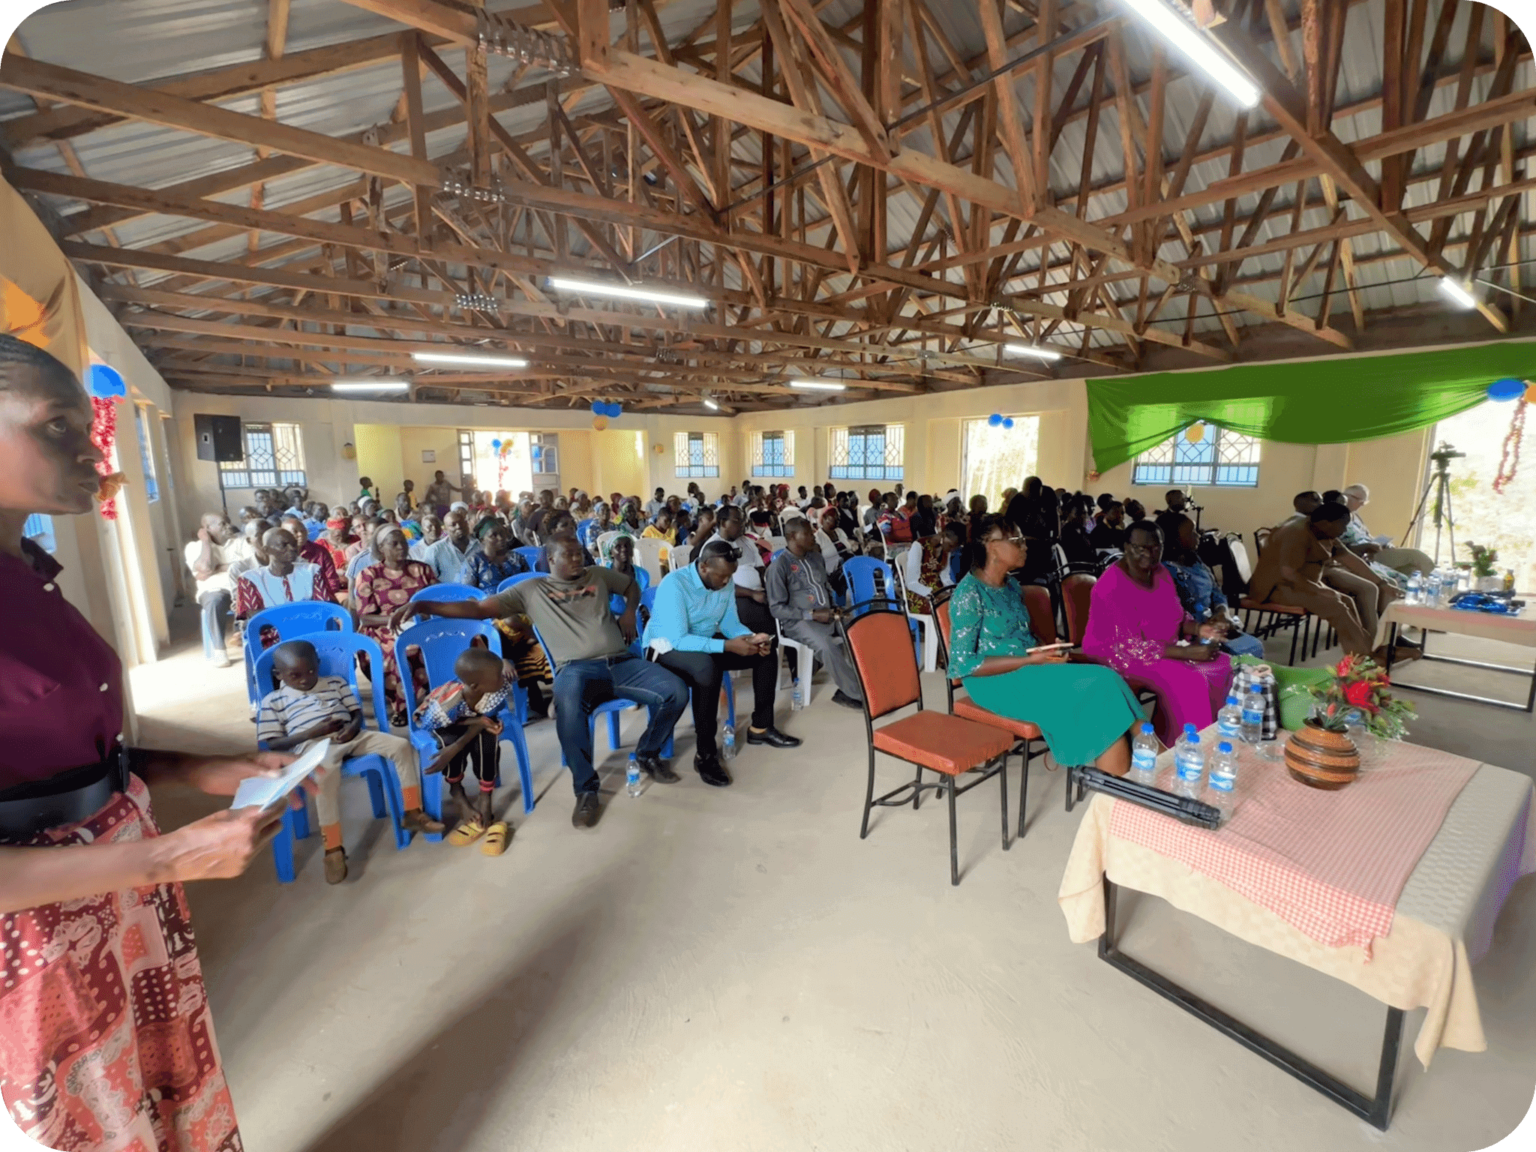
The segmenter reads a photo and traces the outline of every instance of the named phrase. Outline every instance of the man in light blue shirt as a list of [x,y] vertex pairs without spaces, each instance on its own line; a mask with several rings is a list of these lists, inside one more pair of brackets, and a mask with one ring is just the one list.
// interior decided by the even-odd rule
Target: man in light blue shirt
[[747,668],[752,670],[754,706],[746,743],[782,748],[798,747],[801,741],[776,729],[772,720],[777,677],[777,655],[772,636],[747,629],[738,618],[732,578],[737,565],[737,548],[725,540],[713,539],[704,545],[695,564],[669,572],[658,587],[653,612],[642,639],[653,659],[683,680],[691,688],[696,741],[695,767],[706,784],[727,786],[732,780],[719,761],[716,733],[721,680],[728,670]]
[[461,511],[452,511],[444,519],[444,533],[442,538],[427,550],[424,560],[434,571],[440,583],[461,583],[462,572],[469,558],[480,550],[479,542],[474,540],[470,532],[467,515]]

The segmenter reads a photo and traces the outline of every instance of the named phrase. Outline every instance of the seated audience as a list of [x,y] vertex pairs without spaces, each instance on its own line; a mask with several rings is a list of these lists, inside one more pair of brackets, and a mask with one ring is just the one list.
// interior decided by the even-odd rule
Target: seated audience
[[1145,519],[1145,510],[1143,505],[1133,498],[1127,498],[1123,505],[1125,522],[1127,526]]
[[1380,610],[1397,595],[1396,589],[1373,573],[1365,562],[1337,544],[1349,521],[1349,510],[1342,504],[1320,504],[1303,520],[1290,519],[1274,529],[1258,560],[1249,591],[1254,600],[1281,603],[1305,609],[1332,625],[1346,654],[1367,655],[1373,652]]
[[[310,601],[335,603],[335,594],[319,566],[299,559],[299,548],[296,538],[289,530],[280,527],[268,530],[261,539],[266,562],[241,573],[236,580],[235,616],[243,623],[262,610],[282,604]],[[265,624],[259,632],[263,650],[279,641],[278,629]]]
[[1098,551],[1091,539],[1088,527],[1091,510],[1093,506],[1090,498],[1086,496],[1069,497],[1065,510],[1060,537],[1060,543],[1069,565],[1076,570],[1093,571],[1098,568]]
[[1102,549],[1118,550],[1123,547],[1125,536],[1124,526],[1125,506],[1119,501],[1111,500],[1101,513],[1099,521],[1089,534],[1089,540],[1095,550]]
[[281,644],[273,655],[273,671],[281,687],[263,697],[257,715],[257,737],[269,750],[302,754],[313,742],[328,737],[331,743],[315,774],[317,814],[324,844],[324,873],[327,884],[340,884],[348,875],[340,821],[339,798],[342,761],[352,756],[379,755],[392,763],[399,777],[404,806],[400,825],[409,831],[433,834],[443,831],[444,825],[431,819],[423,810],[418,756],[408,740],[391,734],[363,729],[363,709],[349,682],[340,676],[320,676],[317,652],[309,641],[295,640]]
[[815,535],[815,539],[829,577],[836,584],[841,568],[846,560],[861,553],[858,543],[850,537],[842,526],[842,518],[839,508],[829,507],[822,511]]
[[1171,747],[1187,722],[1202,730],[1212,723],[1230,688],[1232,676],[1231,658],[1219,650],[1220,626],[1187,619],[1172,574],[1162,563],[1162,537],[1155,523],[1141,520],[1128,530],[1123,556],[1100,576],[1092,591],[1090,616],[1081,647],[1086,654],[1107,664],[1127,678],[1144,681],[1158,693],[1159,705],[1154,716],[1161,741]]
[[1344,502],[1351,514],[1349,524],[1340,541],[1354,553],[1367,561],[1378,575],[1383,575],[1382,568],[1395,573],[1394,582],[1401,581],[1401,586],[1406,587],[1406,581],[1416,571],[1426,575],[1434,570],[1434,561],[1420,549],[1395,547],[1379,543],[1371,534],[1360,516],[1360,511],[1370,500],[1369,488],[1362,484],[1351,484],[1342,491]]
[[353,608],[358,615],[358,631],[378,641],[384,657],[384,681],[391,723],[398,728],[406,724],[406,701],[400,676],[412,674],[396,667],[395,643],[397,631],[390,618],[416,592],[439,582],[429,565],[409,559],[409,551],[403,532],[396,526],[383,526],[374,534],[371,547],[373,563],[363,569],[354,580]]
[[943,532],[918,540],[902,559],[903,567],[902,574],[906,590],[908,611],[919,614],[932,614],[931,598],[942,588],[954,586],[964,574],[963,567],[966,543],[964,526],[956,522],[945,526]]
[[348,548],[357,541],[350,534],[351,518],[339,508],[325,520],[326,530],[316,542],[330,554],[333,566],[342,582],[342,591],[346,590],[345,572]]
[[210,513],[203,516],[197,539],[187,544],[184,550],[185,560],[196,581],[195,596],[202,613],[204,634],[213,638],[211,660],[217,667],[227,667],[231,662],[227,654],[228,628],[227,622],[233,599],[233,586],[228,570],[230,563],[246,554],[245,549],[232,547],[237,536],[227,517],[220,513]]
[[511,529],[498,520],[491,520],[480,542],[480,548],[471,555],[465,564],[459,581],[488,594],[495,592],[503,581],[515,575],[528,572],[529,568],[523,557],[513,551]]
[[961,580],[949,604],[952,622],[948,674],[960,679],[974,703],[1000,715],[1038,725],[1056,762],[1073,767],[1091,765],[1121,777],[1130,765],[1128,733],[1143,720],[1138,698],[1112,668],[1070,660],[1065,648],[1031,651],[1036,645],[1019,581],[1010,573],[1025,566],[1025,540],[1001,515],[984,518],[970,572]]
[[345,592],[347,588],[346,581],[336,567],[330,551],[319,542],[309,540],[307,526],[301,517],[285,515],[280,524],[293,535],[299,547],[298,558],[319,568],[321,579],[335,596]]
[[[823,558],[816,546],[816,534],[804,518],[792,521],[786,530],[786,549],[769,567],[765,581],[768,607],[784,636],[809,646],[823,665],[829,669],[837,686],[832,701],[850,708],[860,709],[863,697],[854,665],[845,654],[832,624],[838,615]],[[808,686],[814,669],[802,668],[796,670]]]
[[[630,644],[637,635],[638,584],[610,569],[584,565],[582,551],[575,539],[561,539],[549,545],[551,573],[545,579],[525,581],[497,595],[477,602],[414,602],[395,611],[396,628],[415,615],[468,619],[499,619],[523,613],[537,627],[560,669],[554,680],[557,729],[562,751],[570,769],[576,800],[571,823],[580,829],[595,826],[600,816],[599,778],[594,768],[590,716],[594,707],[615,698],[630,699],[650,709],[650,721],[636,748],[636,761],[653,779],[666,784],[680,780],[659,755],[687,703],[687,689],[673,674],[631,652]],[[607,608],[610,594],[625,595],[625,612],[617,620]]]
[[726,538],[705,545],[696,563],[668,573],[658,588],[653,615],[645,630],[644,643],[661,666],[675,673],[692,691],[692,710],[696,733],[695,769],[707,784],[729,786],[731,778],[719,761],[716,726],[722,677],[729,670],[743,668],[752,670],[754,708],[746,742],[781,748],[797,747],[801,740],[782,733],[774,726],[773,708],[777,677],[777,662],[773,634],[754,630],[740,621],[732,583],[737,566],[736,549]]
[[[533,570],[542,573],[548,573],[551,569],[551,554],[548,548],[549,544],[562,539],[576,539],[576,529],[575,522],[568,511],[554,511],[545,521],[543,537],[545,544],[545,550],[534,565]],[[583,548],[582,553],[585,565],[590,567],[597,564],[597,560]]]
[[612,508],[606,501],[599,500],[593,505],[589,520],[584,529],[578,529],[579,541],[589,553],[597,552],[597,540],[602,535],[615,529]]
[[1165,564],[1173,575],[1181,604],[1193,620],[1221,625],[1223,629],[1221,648],[1230,655],[1244,655],[1263,659],[1264,645],[1257,637],[1244,634],[1233,615],[1212,571],[1198,555],[1198,534],[1190,517],[1180,514],[1169,519],[1174,535],[1166,542]]
[[653,498],[645,503],[644,512],[647,519],[653,520],[660,512],[666,508],[666,496],[663,488],[657,487],[654,492]]
[[673,526],[673,514],[664,508],[656,514],[653,521],[645,527],[641,534],[643,538],[661,540],[670,546],[677,544],[677,534]]
[[[506,706],[514,690],[504,661],[486,648],[472,646],[464,650],[455,661],[455,678],[428,693],[416,709],[414,719],[417,727],[430,732],[440,750],[426,772],[442,772],[459,816],[447,839],[452,846],[466,846],[485,836],[482,853],[497,857],[505,852],[511,832],[508,822],[493,820],[493,795],[499,772],[499,739],[504,725],[495,716]],[[478,785],[476,800],[472,802],[464,790],[465,766],[470,763]]]
[[467,510],[451,511],[443,520],[444,536],[429,549],[424,562],[433,570],[437,582],[459,582],[463,570],[470,557],[480,551],[480,544],[472,537]]
[[1321,494],[1313,489],[1296,494],[1293,498],[1293,513],[1281,524],[1299,524],[1307,520],[1311,513],[1324,502]]
[[[252,569],[267,563],[269,559],[262,544],[266,534],[279,525],[260,518],[244,523],[238,541],[249,550],[240,558],[233,560],[229,565],[227,570],[232,588],[236,586],[239,576]],[[226,556],[231,549],[226,545]]]
[[422,515],[419,520],[421,537],[410,545],[410,558],[425,563],[430,549],[443,537],[443,523],[435,514],[429,512]]
[[1181,489],[1173,488],[1164,493],[1166,507],[1155,514],[1154,519],[1162,533],[1165,541],[1172,540],[1174,533],[1174,518],[1184,515],[1188,502],[1186,495]]

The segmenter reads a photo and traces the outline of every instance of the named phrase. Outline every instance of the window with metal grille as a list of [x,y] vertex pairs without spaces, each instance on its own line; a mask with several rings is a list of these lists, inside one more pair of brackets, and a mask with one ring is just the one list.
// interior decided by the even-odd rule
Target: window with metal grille
[[460,472],[463,477],[470,478],[468,482],[472,487],[478,487],[476,460],[475,440],[473,431],[461,429],[458,432],[458,440],[460,460]]
[[675,436],[675,474],[677,478],[716,478],[720,475],[717,433],[708,432],[677,432]]
[[24,523],[23,536],[31,541],[52,555],[57,550],[52,517],[44,514],[32,514],[27,517]]
[[904,427],[900,425],[879,425],[831,429],[830,471],[832,480],[899,481],[904,479]]
[[1193,442],[1183,430],[1136,458],[1132,481],[1136,485],[1258,487],[1261,441],[1208,423],[1191,426],[1201,428],[1202,436]]
[[766,431],[750,433],[751,475],[757,477],[785,478],[794,476],[794,431]]
[[137,432],[147,501],[153,503],[159,500],[159,491],[154,458],[153,444],[151,436],[152,428],[146,405],[135,405]]
[[302,487],[307,487],[307,482],[300,425],[288,423],[245,423],[243,427],[245,456],[242,461],[220,463],[223,487],[227,489]]

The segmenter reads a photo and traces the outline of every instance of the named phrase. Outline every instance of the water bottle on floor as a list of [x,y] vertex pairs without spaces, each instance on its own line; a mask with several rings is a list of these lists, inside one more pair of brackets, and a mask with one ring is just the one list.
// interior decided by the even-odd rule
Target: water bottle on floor
[[1415,569],[1409,579],[1405,603],[1409,605],[1418,605],[1424,602],[1424,576],[1419,570]]
[[1157,773],[1156,764],[1159,748],[1152,724],[1144,721],[1132,743],[1130,777],[1133,781],[1148,785],[1153,784]]
[[1250,690],[1243,698],[1241,708],[1241,739],[1243,743],[1256,746],[1260,743],[1263,737],[1263,725],[1265,704],[1263,694],[1256,690]]
[[1203,791],[1205,771],[1205,752],[1197,733],[1186,741],[1183,737],[1175,754],[1176,771],[1173,790],[1176,795],[1189,798],[1198,798]]
[[626,771],[626,788],[629,795],[637,798],[643,790],[641,773],[635,753],[631,753],[628,759]]
[[723,761],[729,761],[735,758],[737,752],[735,727],[727,722],[723,727],[720,745],[720,756]]
[[1229,693],[1224,706],[1218,711],[1217,722],[1217,739],[1229,741],[1235,746],[1242,738],[1242,708],[1237,696]]
[[792,683],[792,694],[791,703],[792,711],[798,711],[803,709],[805,705],[803,688],[801,679],[797,676]]
[[1204,801],[1221,811],[1223,824],[1229,818],[1233,810],[1235,781],[1237,770],[1237,756],[1231,742],[1223,739],[1217,746],[1210,760],[1206,792]]

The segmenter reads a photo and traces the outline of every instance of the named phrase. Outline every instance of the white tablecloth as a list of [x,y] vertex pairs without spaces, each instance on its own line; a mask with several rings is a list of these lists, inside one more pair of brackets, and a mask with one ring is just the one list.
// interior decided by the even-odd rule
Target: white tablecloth
[[1415,1043],[1415,1053],[1427,1068],[1438,1046],[1481,1052],[1486,1046],[1470,967],[1488,950],[1498,913],[1518,877],[1536,870],[1536,818],[1528,776],[1483,764],[1460,794],[1400,895],[1391,932],[1375,941],[1372,959],[1356,946],[1329,948],[1309,938],[1271,912],[1182,863],[1109,834],[1112,798],[1095,794],[1079,828],[1058,895],[1073,942],[1093,941],[1104,932],[1103,876],[1124,887],[1156,895],[1238,937],[1343,980],[1392,1007],[1428,1009]]

